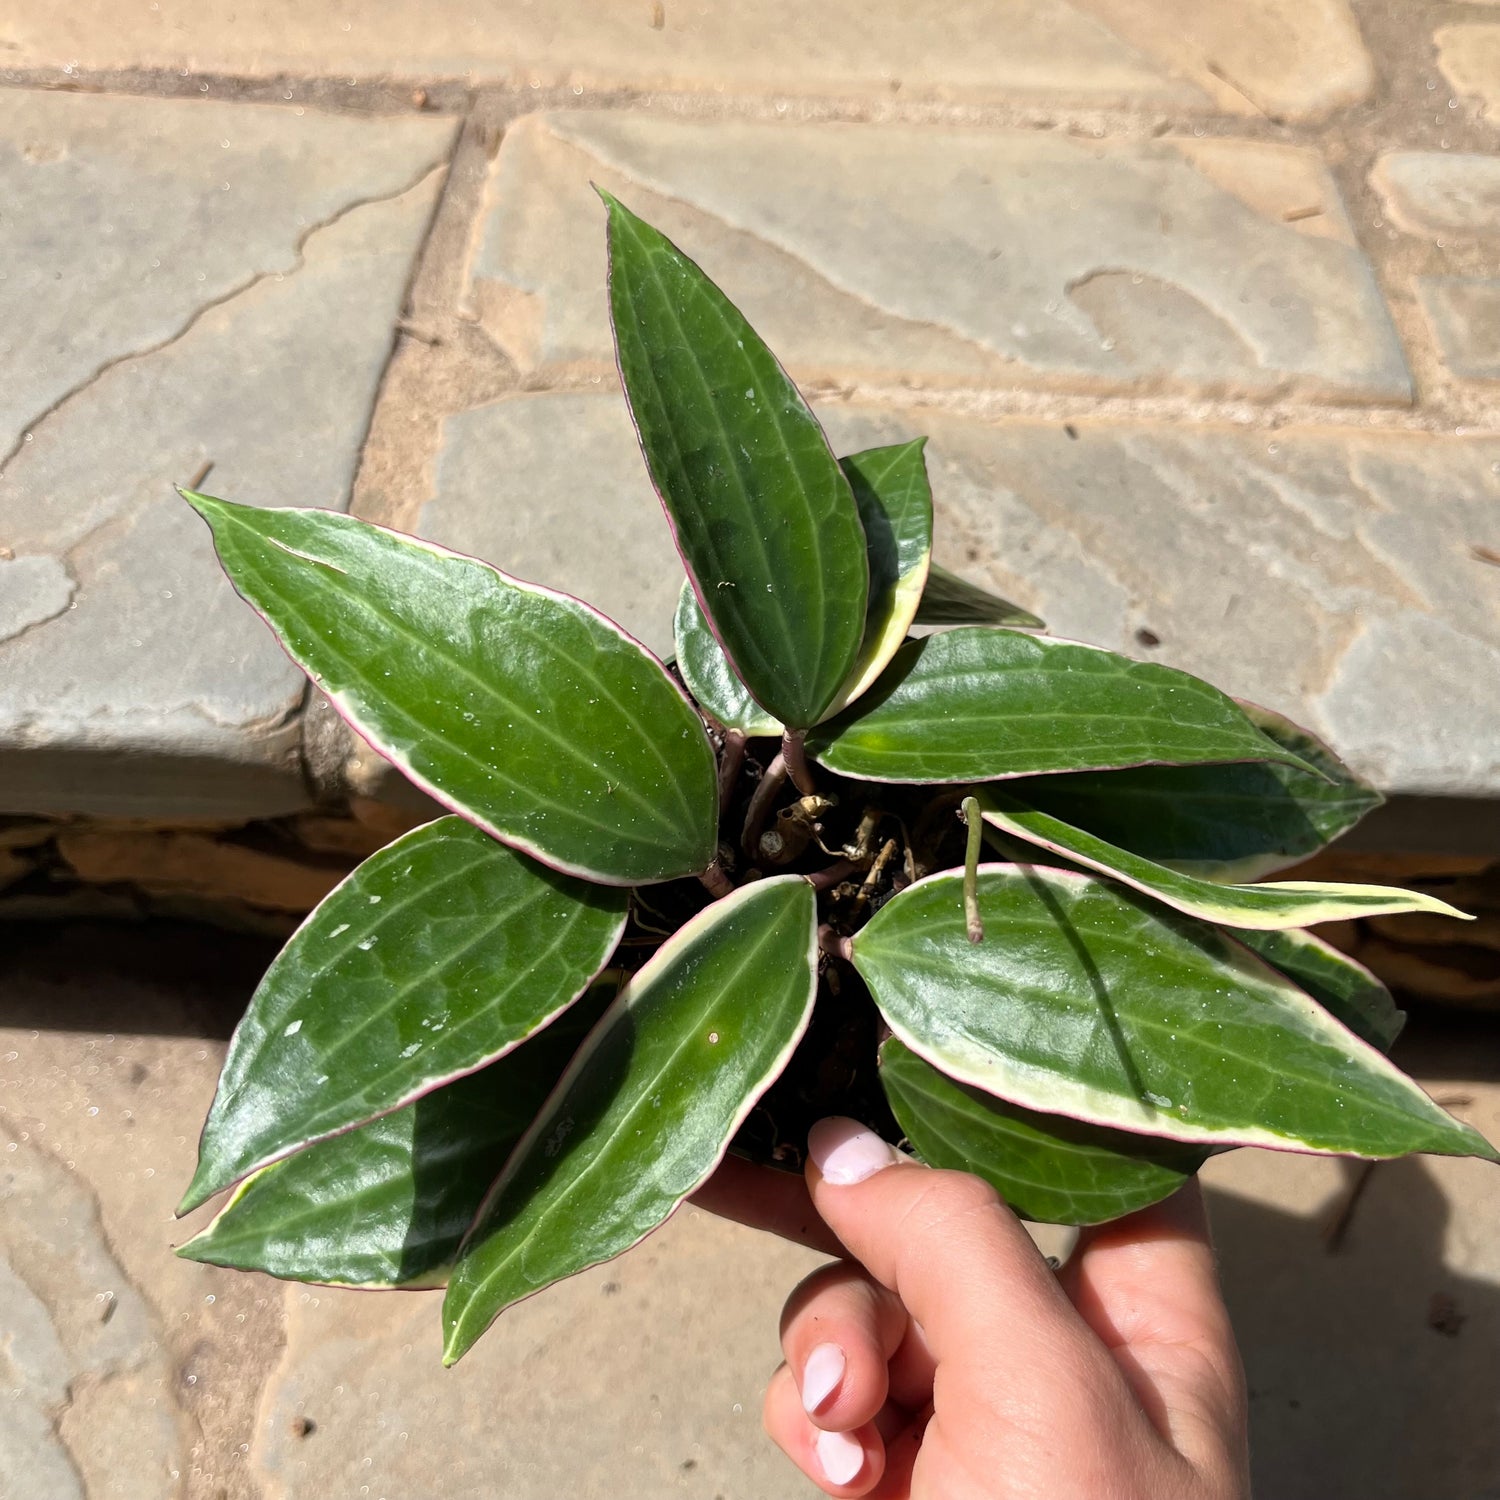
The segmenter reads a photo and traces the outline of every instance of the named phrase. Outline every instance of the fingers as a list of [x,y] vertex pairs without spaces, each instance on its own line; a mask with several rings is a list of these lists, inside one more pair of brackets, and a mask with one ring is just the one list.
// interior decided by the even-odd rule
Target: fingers
[[798,1467],[830,1496],[865,1496],[879,1483],[885,1468],[885,1445],[875,1425],[866,1423],[852,1431],[829,1431],[814,1425],[804,1410],[798,1386],[788,1365],[782,1365],[769,1382],[763,1410],[764,1429]]
[[692,1196],[693,1203],[719,1216],[779,1235],[786,1239],[830,1255],[844,1256],[844,1248],[820,1217],[812,1204],[804,1176],[761,1166],[730,1155]]
[[822,1120],[810,1134],[809,1177],[814,1205],[850,1252],[905,1305],[940,1364],[953,1360],[982,1380],[994,1379],[1006,1388],[1033,1390],[1035,1370],[1048,1369],[1054,1377],[1094,1381],[1101,1399],[1124,1393],[1119,1378],[1070,1307],[1055,1276],[1019,1222],[987,1185],[969,1174],[932,1170],[904,1161],[879,1137],[850,1120]]
[[891,1293],[871,1281],[858,1267],[847,1261],[825,1266],[806,1278],[789,1298],[782,1316],[782,1349],[799,1389],[802,1407],[815,1425],[826,1430],[850,1430],[874,1420],[888,1400],[888,1363],[905,1338],[909,1324],[904,1310]]
[[1243,1370],[1220,1291],[1201,1192],[1195,1180],[1167,1201],[1110,1224],[1085,1230],[1060,1279],[1084,1320],[1113,1355],[1152,1422],[1178,1451],[1197,1465],[1244,1464],[1246,1409]]

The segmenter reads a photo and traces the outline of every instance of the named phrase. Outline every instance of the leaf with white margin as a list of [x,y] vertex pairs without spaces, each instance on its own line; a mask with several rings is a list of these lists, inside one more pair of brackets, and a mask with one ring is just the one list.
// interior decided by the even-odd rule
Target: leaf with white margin
[[1073,862],[1116,879],[1187,914],[1229,927],[1276,930],[1368,916],[1424,911],[1464,920],[1473,918],[1435,897],[1387,886],[1303,881],[1232,885],[1195,878],[1136,855],[1057,818],[996,787],[986,787],[976,793],[985,821],[1006,833],[1060,855]]
[[254,508],[183,491],[209,525],[223,566],[238,592],[265,617],[286,650],[357,730],[423,790],[507,843],[567,873],[606,884],[631,885],[696,875],[710,865],[717,848],[718,798],[715,758],[699,717],[657,659],[610,620],[574,598],[511,578],[482,562],[332,511]]
[[816,727],[807,738],[807,752],[837,774],[873,781],[921,783],[959,782],[1160,763],[1173,765],[1230,761],[1276,761],[1307,769],[1298,757],[1260,732],[1239,706],[1217,689],[1190,674],[1083,644],[993,627],[961,627],[902,645],[872,688],[840,715]]
[[866,538],[869,564],[869,596],[864,637],[853,669],[823,717],[830,717],[869,689],[904,641],[923,598],[931,561],[933,514],[931,490],[924,459],[925,437],[908,442],[861,452],[839,460],[855,496]]
[[1107,1129],[1061,1116],[1027,1110],[946,1077],[893,1036],[879,1048],[880,1076],[887,1099],[911,1147],[929,1166],[973,1173],[993,1185],[1016,1215],[1033,1222],[1084,1225],[1106,1222],[1164,1199],[1183,1185],[1212,1153],[1205,1147]]
[[1388,1054],[1403,1029],[1407,1016],[1396,1005],[1390,991],[1372,972],[1313,933],[1293,929],[1282,931],[1238,931],[1235,938],[1293,981],[1359,1037]]
[[916,624],[930,626],[973,624],[997,625],[1029,629],[1045,629],[1045,623],[1034,614],[938,565],[933,562],[915,619]]
[[365,861],[315,908],[268,969],[234,1034],[200,1144],[199,1164],[178,1213],[186,1213],[244,1176],[313,1142],[364,1123],[498,1058],[541,1029],[580,995],[609,960],[626,922],[628,892],[565,877],[498,842],[460,817],[446,817],[407,833]]
[[946,872],[918,882],[888,902],[852,940],[852,959],[894,1034],[947,1076],[1033,1110],[1205,1145],[1255,1145],[1309,1152],[1387,1157],[1421,1151],[1500,1158],[1476,1131],[1447,1114],[1384,1057],[1337,1022],[1304,992],[1218,929],[1170,911],[1091,875],[991,864],[980,868],[977,893],[986,939],[971,945],[966,935],[961,872]]
[[482,1205],[450,1278],[444,1309],[445,1364],[458,1360],[505,1308],[555,1282],[622,1253],[656,1228],[714,1171],[740,1124],[785,1066],[810,1019],[817,988],[816,908],[812,887],[798,875],[752,882],[703,910],[670,938],[630,981],[584,1044]]
[[1310,770],[1264,762],[1189,766],[1149,766],[1105,772],[1086,772],[1035,779],[1009,789],[1041,810],[1130,851],[1188,875],[1224,883],[1249,883],[1301,862],[1347,832],[1383,801],[1379,793],[1355,776],[1323,742],[1283,716],[1241,700],[1239,706],[1259,731],[1299,758]]
[[687,688],[697,703],[723,726],[749,736],[782,737],[784,726],[757,704],[734,671],[707,622],[690,582],[683,582],[674,618],[676,665]]
[[367,1288],[441,1286],[460,1243],[488,1189],[578,1047],[616,993],[617,982],[600,982],[541,1032],[498,1061],[353,1130],[320,1141],[251,1175],[239,1186],[209,1225],[175,1252],[183,1258],[300,1281]]

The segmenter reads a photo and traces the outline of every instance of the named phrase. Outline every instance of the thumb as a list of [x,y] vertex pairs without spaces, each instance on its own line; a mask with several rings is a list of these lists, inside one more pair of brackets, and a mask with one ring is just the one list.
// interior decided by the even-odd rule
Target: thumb
[[934,1357],[1002,1378],[1010,1374],[1030,1382],[1036,1369],[1072,1364],[1072,1374],[1097,1374],[1110,1362],[1074,1312],[1047,1263],[1018,1220],[989,1185],[969,1174],[925,1168],[904,1158],[879,1136],[852,1120],[837,1118],[815,1124],[809,1138],[808,1180],[814,1204],[831,1229],[874,1278],[896,1294],[922,1330]]
[[1167,1201],[1114,1222],[1082,1231],[1077,1249],[1061,1272],[1061,1282],[1086,1323],[1109,1350],[1156,1427],[1178,1451],[1197,1463],[1245,1462],[1246,1401],[1242,1365],[1219,1286],[1201,1191],[1195,1179]]

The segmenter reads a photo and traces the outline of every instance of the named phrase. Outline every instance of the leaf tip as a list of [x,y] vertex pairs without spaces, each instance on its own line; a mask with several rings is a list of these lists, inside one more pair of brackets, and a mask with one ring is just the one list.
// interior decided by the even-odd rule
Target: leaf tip
[[629,214],[629,212],[615,195],[597,183],[591,180],[589,184],[601,200],[612,217],[616,211]]
[[207,1168],[205,1163],[201,1162],[174,1213],[175,1218],[181,1218],[195,1210],[227,1184],[217,1180]]

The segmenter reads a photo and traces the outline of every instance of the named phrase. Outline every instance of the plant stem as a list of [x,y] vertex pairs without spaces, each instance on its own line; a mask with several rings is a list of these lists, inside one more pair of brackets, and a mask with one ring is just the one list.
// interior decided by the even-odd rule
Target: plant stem
[[700,880],[716,899],[731,895],[736,888],[727,877],[717,858],[699,876]]
[[816,783],[807,760],[805,750],[805,731],[793,731],[788,729],[784,732],[782,744],[782,755],[791,779],[798,792],[805,796],[812,795],[816,793]]
[[737,729],[726,729],[724,736],[718,774],[719,798],[721,812],[727,809],[744,763],[747,736]]
[[830,924],[821,924],[818,930],[818,944],[821,951],[831,956],[848,961],[852,961],[852,940],[836,933]]
[[767,766],[750,800],[742,834],[742,847],[752,861],[758,857],[760,836],[769,810],[787,777],[787,767],[783,755],[778,754]]
[[831,889],[862,868],[860,864],[852,860],[844,859],[827,866],[820,870],[810,873],[805,876],[814,889],[821,892]]
[[978,905],[977,884],[977,873],[983,838],[984,826],[977,799],[971,795],[964,798],[960,813],[968,829],[963,889],[964,907],[968,940],[974,945],[984,940],[984,926]]

